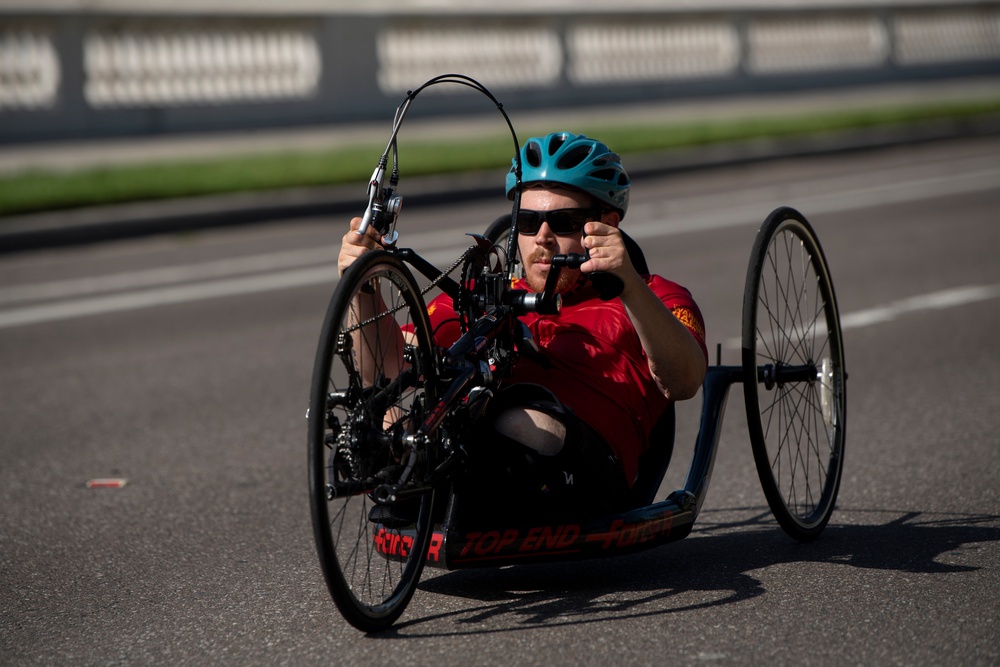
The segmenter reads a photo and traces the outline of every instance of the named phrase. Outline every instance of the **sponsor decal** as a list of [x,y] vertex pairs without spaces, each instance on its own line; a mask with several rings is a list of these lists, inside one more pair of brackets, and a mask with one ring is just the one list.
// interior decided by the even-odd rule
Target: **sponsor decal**
[[538,526],[525,529],[513,529],[468,532],[460,535],[457,540],[460,550],[455,558],[456,562],[464,561],[528,557],[543,555],[567,555],[589,551],[610,551],[642,544],[667,536],[672,528],[672,513],[666,512],[650,519],[628,522],[623,519],[615,519],[606,530],[598,531],[585,530],[578,524],[566,524],[550,526]]
[[411,551],[413,544],[413,537],[409,534],[380,527],[376,532],[373,539],[376,549],[384,555],[404,559],[408,557]]
[[[494,560],[509,560],[550,555],[571,555],[586,552],[593,554],[636,546],[667,537],[672,530],[673,514],[668,511],[653,517],[636,521],[627,521],[621,518],[613,520],[606,530],[586,530],[578,524],[570,524],[462,532],[449,532],[447,539],[453,542],[458,553],[452,557],[455,563]],[[413,546],[412,533],[379,527],[374,536],[374,543],[378,552],[390,558],[403,559],[408,558]],[[443,564],[445,556],[443,549],[447,537],[444,533],[435,531],[431,535],[428,551],[428,563]]]
[[662,535],[669,535],[672,527],[672,514],[668,512],[663,515],[648,520],[631,523],[627,523],[621,519],[613,521],[608,531],[601,533],[593,533],[586,536],[588,542],[597,543],[601,549],[608,549],[616,547],[627,547],[648,542]]
[[[373,541],[377,551],[383,555],[401,560],[405,559],[410,555],[413,545],[413,534],[409,531],[392,530],[381,526],[374,534]],[[442,562],[441,549],[444,543],[444,535],[438,532],[432,532],[428,552],[428,561],[438,563]]]

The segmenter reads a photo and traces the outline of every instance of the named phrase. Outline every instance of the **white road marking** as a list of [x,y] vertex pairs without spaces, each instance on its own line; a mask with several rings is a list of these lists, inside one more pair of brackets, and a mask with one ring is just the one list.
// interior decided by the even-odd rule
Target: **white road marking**
[[[810,217],[817,214],[843,212],[883,205],[1000,189],[1000,168],[988,168],[975,171],[948,174],[899,183],[839,190],[832,183],[824,192],[819,183],[813,184],[821,193],[787,197],[777,203],[789,205]],[[704,212],[677,213],[668,221],[656,218],[651,204],[638,211],[629,210],[630,219],[627,225],[628,234],[638,240],[663,237],[674,234],[714,230],[753,224],[760,225],[767,214],[777,207],[772,197],[769,202],[753,201],[729,207],[711,207],[707,200]]]
[[960,306],[1000,297],[1000,284],[994,285],[976,285],[960,287],[939,291],[895,301],[884,305],[847,314],[841,317],[841,330],[860,328],[894,320],[903,315],[926,310],[936,310]]
[[[993,285],[970,285],[932,292],[895,301],[879,306],[841,315],[841,331],[862,328],[891,321],[908,314],[931,310],[940,310],[1000,298],[1000,284]],[[725,341],[724,345],[725,349],[742,349],[742,338],[734,337]]]
[[200,263],[116,273],[108,275],[4,287],[0,287],[0,305],[22,302],[74,297],[197,281],[297,267],[301,267],[325,262],[329,264],[336,262],[339,247],[331,246],[269,253],[247,257],[229,258]]
[[221,280],[201,282],[194,284],[134,291],[106,296],[55,302],[50,304],[25,307],[0,313],[0,328],[62,320],[78,317],[190,302],[213,298],[258,293],[274,290],[318,284],[326,282],[333,286],[337,279],[337,270],[335,265]]
[[[72,280],[56,281],[0,288],[0,306],[47,300],[51,302],[0,310],[0,328],[32,324],[113,312],[328,283],[332,287],[336,282],[336,245],[217,260],[198,264],[129,272]],[[859,186],[856,181],[814,181],[795,184],[795,191],[806,193],[788,198],[788,203],[812,215],[936,197],[997,189],[1000,185],[1000,168],[985,165],[980,159],[939,175],[880,185]],[[702,211],[676,212],[669,221],[664,221],[662,211],[651,205],[631,209],[628,231],[636,239],[657,238],[684,233],[760,223],[772,206],[758,199],[721,209],[706,200]],[[945,308],[995,297],[995,286],[970,286],[917,297],[842,317],[843,328],[866,325],[932,306],[944,298]],[[407,235],[402,241],[414,249],[433,248],[423,256],[435,266],[448,266],[466,246],[460,230],[438,230]],[[749,189],[745,200],[755,199]],[[688,208],[696,198],[685,200]]]
[[[48,322],[100,314],[197,301],[207,299],[250,294],[329,283],[331,291],[338,281],[337,268],[334,260],[322,266],[282,271],[166,287],[136,290],[102,296],[59,301],[46,304],[23,307],[0,312],[0,329],[16,326]],[[434,264],[440,266],[455,260],[466,247],[439,250],[423,256]],[[122,284],[122,277],[130,274],[116,274],[109,283],[116,285]],[[211,265],[209,272],[219,268]]]

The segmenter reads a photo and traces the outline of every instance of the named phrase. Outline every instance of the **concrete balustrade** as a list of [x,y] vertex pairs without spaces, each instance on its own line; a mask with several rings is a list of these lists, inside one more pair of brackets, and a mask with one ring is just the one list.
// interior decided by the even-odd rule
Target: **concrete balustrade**
[[[405,93],[437,74],[457,72],[479,79],[510,107],[525,108],[670,99],[696,95],[746,93],[1000,72],[1000,2],[895,2],[787,5],[762,1],[729,7],[710,3],[700,10],[657,11],[644,5],[616,11],[581,8],[559,11],[463,12],[460,3],[419,12],[416,5],[403,10],[319,12],[320,2],[283,13],[228,4],[223,11],[193,9],[128,11],[129,2],[108,2],[87,10],[87,3],[48,7],[44,14],[0,5],[0,142],[72,137],[247,128],[388,118]],[[435,87],[418,113],[468,113],[486,110],[460,86]]]

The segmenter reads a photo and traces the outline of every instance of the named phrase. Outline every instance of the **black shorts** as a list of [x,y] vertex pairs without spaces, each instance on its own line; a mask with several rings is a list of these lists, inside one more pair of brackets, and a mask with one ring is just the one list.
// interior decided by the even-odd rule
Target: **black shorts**
[[[621,463],[601,436],[577,416],[547,389],[539,385],[522,383],[506,387],[494,397],[483,421],[488,436],[470,447],[471,474],[468,478],[467,494],[478,496],[490,506],[517,513],[527,512],[533,519],[565,515],[582,518],[623,510],[627,504],[629,492]],[[498,415],[511,408],[527,408],[543,412],[561,421],[567,430],[564,448],[555,456],[546,456],[496,432],[492,424]]]

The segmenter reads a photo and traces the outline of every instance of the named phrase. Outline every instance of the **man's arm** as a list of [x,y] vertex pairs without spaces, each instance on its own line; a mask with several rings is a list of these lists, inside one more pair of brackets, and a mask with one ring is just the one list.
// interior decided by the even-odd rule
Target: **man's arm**
[[587,235],[582,242],[590,252],[591,259],[580,268],[584,272],[605,271],[615,274],[623,281],[624,287],[620,297],[637,333],[648,360],[650,370],[665,396],[673,400],[684,400],[694,396],[703,383],[707,367],[703,351],[689,330],[670,311],[632,266],[617,226],[617,214],[611,214],[605,220],[614,224],[588,222],[585,229]]
[[[362,292],[356,295],[351,305],[349,323],[353,326],[369,322],[353,332],[352,337],[358,369],[366,385],[371,386],[379,376],[393,377],[403,368],[403,335],[394,318],[390,316],[379,318],[375,316],[386,312],[387,308],[378,289],[370,294]],[[343,238],[338,261],[338,269],[341,276],[354,261],[366,252],[380,247],[381,237],[375,229],[370,227],[364,235],[357,234],[362,219],[357,217],[351,220],[350,228]]]

